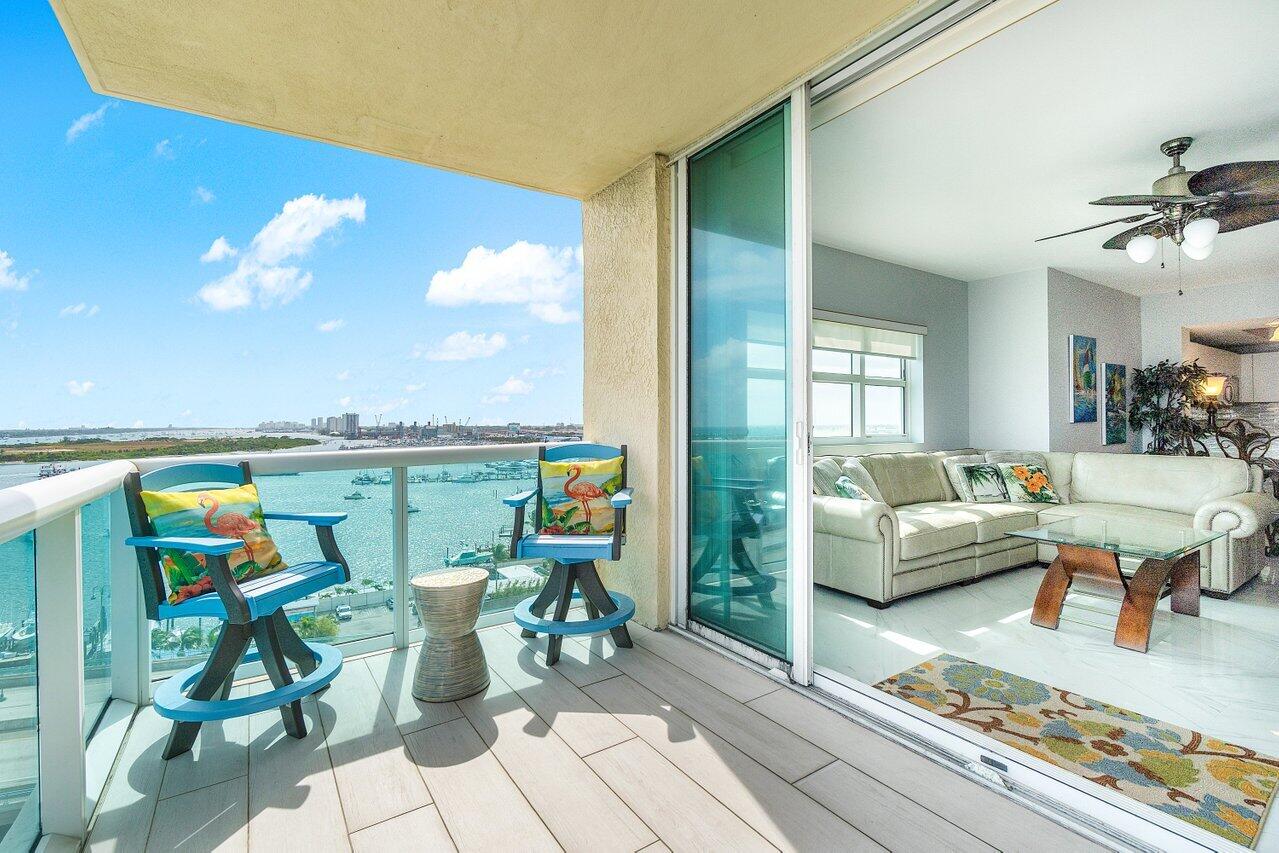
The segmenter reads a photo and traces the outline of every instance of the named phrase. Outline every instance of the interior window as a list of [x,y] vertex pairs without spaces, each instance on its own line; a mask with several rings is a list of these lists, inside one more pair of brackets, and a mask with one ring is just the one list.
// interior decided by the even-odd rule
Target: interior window
[[916,397],[909,390],[921,377],[919,358],[922,335],[821,318],[813,322],[813,346],[811,351],[813,436],[817,438],[854,442],[877,442],[919,440],[910,434],[911,418],[908,408]]

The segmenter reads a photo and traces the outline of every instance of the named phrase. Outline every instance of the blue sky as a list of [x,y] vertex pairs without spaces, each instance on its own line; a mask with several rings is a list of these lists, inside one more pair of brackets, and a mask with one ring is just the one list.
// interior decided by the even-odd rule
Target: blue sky
[[100,96],[90,90],[50,9],[43,3],[21,0],[0,12],[0,313],[0,428],[55,426],[236,426],[357,411],[364,421],[468,417],[479,423],[581,421],[581,219],[577,202],[331,146]]

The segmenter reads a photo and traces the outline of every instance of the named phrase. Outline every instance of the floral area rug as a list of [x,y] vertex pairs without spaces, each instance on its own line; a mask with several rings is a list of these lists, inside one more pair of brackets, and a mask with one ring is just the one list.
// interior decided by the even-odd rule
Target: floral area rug
[[1279,759],[1190,730],[955,656],[943,654],[878,683],[875,687],[1016,748],[1244,846],[1254,847],[1279,780]]

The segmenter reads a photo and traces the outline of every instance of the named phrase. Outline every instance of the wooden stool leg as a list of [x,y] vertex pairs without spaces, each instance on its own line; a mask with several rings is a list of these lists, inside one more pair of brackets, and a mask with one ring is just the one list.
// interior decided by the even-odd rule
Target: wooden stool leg
[[[583,599],[596,608],[599,614],[608,615],[615,612],[618,608],[609,595],[598,575],[594,562],[583,562],[575,565],[577,583],[583,595]],[[632,648],[633,644],[626,625],[622,624],[610,629],[610,633],[616,645],[623,648]]]
[[[263,666],[273,685],[278,688],[286,686],[293,682],[283,655],[275,624],[271,617],[262,617],[253,622],[253,636],[258,648]],[[306,737],[306,726],[299,699],[280,707],[285,732],[290,736],[299,739]]]
[[[208,700],[213,698],[233,676],[235,669],[248,645],[251,634],[250,626],[224,623],[214,647],[202,673],[188,695],[192,700]],[[200,730],[201,722],[174,722],[162,756],[166,760],[189,751],[192,747]]]
[[[559,591],[553,618],[556,622],[562,622],[566,620],[571,605],[573,588],[576,575],[575,566],[564,566],[563,581]],[[548,637],[548,643],[546,657],[548,666],[553,666],[558,660],[563,639],[562,635],[551,633]]]
[[[533,616],[541,618],[550,604],[556,600],[562,586],[568,567],[563,564],[556,562],[553,567],[550,575],[546,583],[532,604],[530,610]],[[537,636],[536,632],[526,629],[521,629],[521,636],[527,638],[533,638]]]

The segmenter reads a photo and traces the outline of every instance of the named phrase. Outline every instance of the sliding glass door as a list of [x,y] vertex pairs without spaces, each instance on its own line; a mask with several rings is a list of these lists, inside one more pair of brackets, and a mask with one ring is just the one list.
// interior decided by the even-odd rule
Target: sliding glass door
[[688,350],[687,593],[689,619],[783,660],[793,660],[793,560],[797,536],[807,537],[806,531],[793,529],[793,468],[806,446],[793,440],[796,428],[807,430],[794,416],[793,388],[803,393],[804,384],[791,382],[794,340],[792,321],[793,260],[791,132],[792,106],[788,101],[687,161]]

